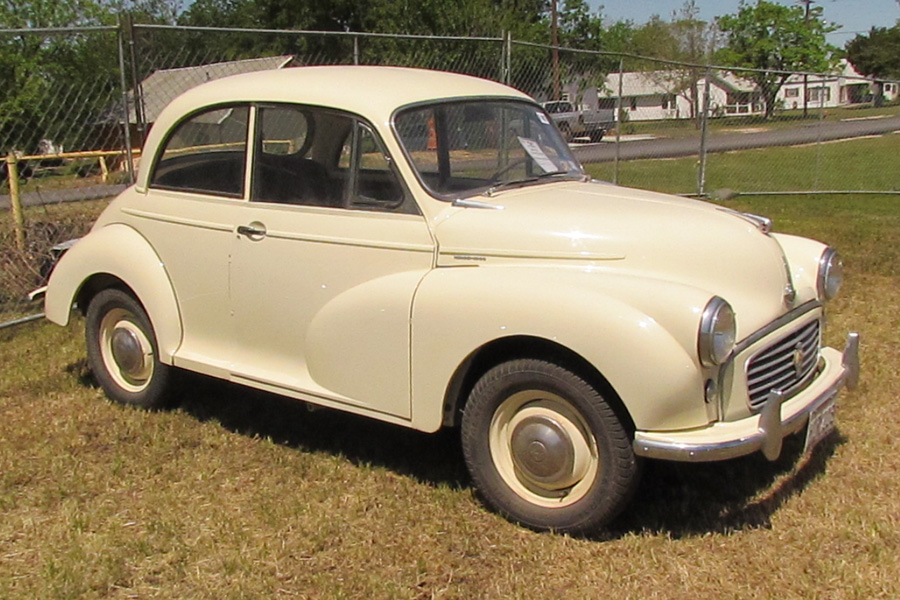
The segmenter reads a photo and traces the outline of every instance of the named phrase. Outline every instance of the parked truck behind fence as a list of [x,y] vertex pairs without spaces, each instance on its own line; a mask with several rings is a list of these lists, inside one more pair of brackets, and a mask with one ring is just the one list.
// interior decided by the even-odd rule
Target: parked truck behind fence
[[552,101],[543,103],[543,106],[557,127],[563,134],[567,142],[580,137],[586,137],[595,142],[600,141],[604,135],[614,124],[614,109],[608,109],[593,110],[577,108],[571,101]]

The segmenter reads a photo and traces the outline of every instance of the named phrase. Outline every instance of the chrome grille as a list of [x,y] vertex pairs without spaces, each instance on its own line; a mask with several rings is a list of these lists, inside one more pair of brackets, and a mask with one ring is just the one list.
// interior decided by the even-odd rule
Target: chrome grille
[[820,321],[816,320],[775,342],[758,353],[749,361],[747,374],[749,401],[752,408],[760,408],[771,391],[780,390],[790,395],[806,383],[816,367],[820,342]]

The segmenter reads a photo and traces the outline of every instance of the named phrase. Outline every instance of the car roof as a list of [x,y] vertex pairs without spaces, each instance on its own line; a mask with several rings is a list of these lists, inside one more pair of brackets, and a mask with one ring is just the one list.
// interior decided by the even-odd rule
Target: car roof
[[196,108],[221,102],[293,102],[330,107],[357,113],[376,121],[386,121],[399,106],[443,98],[494,96],[524,98],[528,96],[510,87],[488,80],[466,75],[431,70],[397,67],[367,66],[311,66],[262,71],[231,76],[199,85],[178,97],[163,111],[157,123],[167,129],[173,120]]
[[[151,129],[145,145],[145,151],[154,154],[170,129],[187,114],[217,104],[256,102],[289,102],[333,108],[361,115],[377,126],[386,126],[395,110],[402,106],[433,100],[479,97],[496,97],[530,99],[527,95],[513,88],[496,82],[467,75],[414,68],[346,65],[342,66],[310,66],[261,71],[230,76],[198,85],[175,98],[161,113]],[[139,188],[146,188],[148,173],[145,164],[137,180]]]

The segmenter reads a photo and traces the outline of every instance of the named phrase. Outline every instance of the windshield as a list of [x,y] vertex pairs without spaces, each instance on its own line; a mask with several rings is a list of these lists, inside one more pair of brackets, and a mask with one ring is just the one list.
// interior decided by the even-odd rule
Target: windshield
[[585,177],[584,171],[546,114],[534,104],[510,100],[472,100],[449,102],[412,107],[402,111],[395,117],[395,127],[400,140],[423,185],[436,196],[445,199],[455,199],[481,194],[489,194],[505,188],[531,184],[546,180]]

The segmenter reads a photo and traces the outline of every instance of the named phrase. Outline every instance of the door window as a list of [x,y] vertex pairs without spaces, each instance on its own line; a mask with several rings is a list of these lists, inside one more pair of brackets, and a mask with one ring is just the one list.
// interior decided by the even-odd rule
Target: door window
[[257,114],[257,136],[251,200],[272,203],[337,207],[343,206],[343,183],[334,172],[334,160],[330,158],[335,152],[336,141],[352,127],[352,118],[334,113],[295,106],[259,107]]

